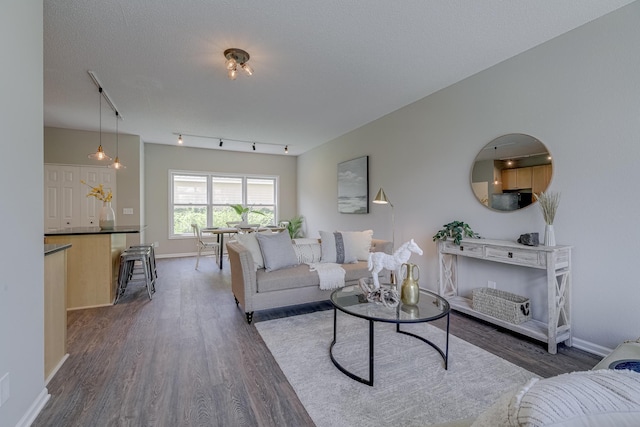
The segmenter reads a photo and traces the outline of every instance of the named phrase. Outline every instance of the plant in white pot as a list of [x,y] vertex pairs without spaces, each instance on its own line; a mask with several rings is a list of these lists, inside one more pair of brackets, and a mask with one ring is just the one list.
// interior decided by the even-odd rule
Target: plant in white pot
[[248,214],[251,213],[264,216],[265,215],[264,213],[259,211],[253,210],[249,207],[248,206],[246,207],[241,204],[237,204],[233,205],[229,205],[241,218],[242,223],[246,224],[248,220]]
[[547,246],[556,246],[555,235],[553,224],[560,198],[560,194],[556,192],[543,192],[538,195],[534,193],[535,198],[537,199],[546,225],[545,227],[544,244]]

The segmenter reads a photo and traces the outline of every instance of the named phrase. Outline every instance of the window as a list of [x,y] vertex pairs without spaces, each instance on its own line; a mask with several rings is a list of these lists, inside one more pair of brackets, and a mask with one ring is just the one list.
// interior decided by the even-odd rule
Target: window
[[191,223],[196,223],[203,227],[226,227],[228,222],[241,220],[231,205],[240,204],[251,209],[247,219],[249,223],[258,223],[264,225],[274,225],[277,211],[277,177],[267,177],[217,174],[211,173],[187,172],[170,171],[170,238],[192,235]]

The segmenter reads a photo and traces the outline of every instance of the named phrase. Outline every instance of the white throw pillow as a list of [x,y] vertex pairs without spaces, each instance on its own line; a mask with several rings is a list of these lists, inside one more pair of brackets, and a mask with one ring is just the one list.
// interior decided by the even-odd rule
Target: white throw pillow
[[358,260],[356,255],[353,251],[349,251],[341,232],[332,232],[320,231],[321,241],[321,252],[322,250],[321,262],[326,263],[336,263],[341,264],[354,263]]
[[263,256],[265,268],[266,272],[274,271],[279,269],[298,265],[298,263],[291,239],[288,233],[279,232],[268,235],[259,233],[255,233]]
[[300,243],[296,242],[294,245],[294,250],[296,254],[299,264],[308,263],[306,264],[312,263],[321,262],[321,244],[314,238],[315,242],[309,243]]
[[[249,250],[252,256],[254,263],[255,268],[258,269],[264,268],[264,262],[262,253],[259,244],[255,235],[257,233],[238,233],[236,238],[239,243]],[[263,232],[259,232],[265,234],[271,234],[270,230]]]
[[352,254],[360,261],[368,261],[369,254],[371,249],[373,230],[367,230],[363,231],[339,231],[342,235],[346,252]]
[[510,425],[535,427],[540,426],[574,427],[583,426],[615,427],[640,425],[640,373],[627,370],[597,370],[595,371],[580,371],[540,380],[532,379],[519,391],[513,396],[509,404],[508,415]]

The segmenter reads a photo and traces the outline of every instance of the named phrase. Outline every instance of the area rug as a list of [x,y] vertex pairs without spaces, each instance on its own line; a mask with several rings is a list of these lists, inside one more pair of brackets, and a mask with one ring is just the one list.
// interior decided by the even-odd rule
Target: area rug
[[[255,323],[255,326],[317,427],[398,426],[421,426],[474,417],[490,406],[500,395],[513,388],[523,384],[536,375],[454,336],[450,335],[448,371],[444,369],[443,359],[433,348],[419,340],[396,332],[393,324],[375,323],[375,371],[373,388],[348,378],[334,366],[329,357],[329,346],[333,337],[333,309],[302,315]],[[333,355],[347,369],[362,377],[368,378],[368,321],[338,312],[338,338]],[[403,329],[427,338],[444,349],[446,332],[428,324],[403,325]]]

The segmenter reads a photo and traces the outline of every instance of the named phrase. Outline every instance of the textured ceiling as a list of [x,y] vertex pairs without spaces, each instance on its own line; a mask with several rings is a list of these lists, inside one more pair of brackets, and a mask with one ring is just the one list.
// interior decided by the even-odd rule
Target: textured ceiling
[[[400,0],[320,0],[180,0],[44,0],[44,126],[91,130],[99,129],[99,95],[87,72],[93,70],[124,118],[119,127],[120,132],[139,135],[147,143],[176,144],[177,134],[182,132],[186,146],[218,148],[218,139],[189,137],[193,135],[225,139],[224,149],[250,151],[250,144],[230,141],[257,141],[257,152],[284,154],[283,145],[289,145],[290,155],[298,155],[443,88],[627,4],[632,0]],[[254,76],[241,75],[234,81],[227,79],[222,51],[234,46],[250,52]],[[102,130],[115,132],[115,117],[104,103]]]

